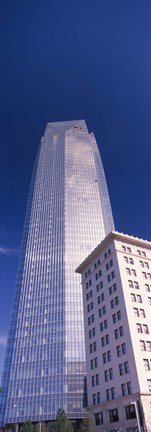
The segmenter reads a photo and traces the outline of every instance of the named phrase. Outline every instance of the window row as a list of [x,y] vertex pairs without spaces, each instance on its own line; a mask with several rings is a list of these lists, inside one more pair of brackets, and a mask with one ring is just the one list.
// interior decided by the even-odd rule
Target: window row
[[127,360],[126,362],[119,364],[119,371],[120,375],[123,375],[129,373],[129,365]]
[[120,320],[121,320],[121,311],[120,310],[118,311],[112,315],[113,324]]
[[103,281],[100,282],[100,283],[96,285],[96,290],[97,292],[101,290],[103,287]]
[[111,249],[110,249],[106,252],[105,252],[104,257],[106,260],[107,256],[109,256],[111,253]]
[[139,289],[139,285],[137,281],[128,280],[129,288]]
[[89,268],[88,270],[85,274],[85,278],[86,278],[90,275],[91,271]]
[[92,286],[92,280],[90,278],[89,280],[86,284],[86,289],[87,289]]
[[100,308],[98,312],[99,312],[99,317],[101,317],[106,314],[106,306],[104,306]]
[[103,321],[100,323],[100,330],[102,333],[102,331],[107,329],[108,328],[108,324],[107,319]]
[[96,269],[100,264],[100,259],[98,259],[98,261],[94,263],[94,268]]
[[98,278],[102,276],[102,272],[103,271],[99,270],[100,271],[95,274],[95,279],[98,280]]
[[90,350],[90,353],[92,353],[96,351],[97,351],[97,343],[95,342],[89,346]]
[[[134,406],[134,404],[130,404],[132,405],[125,406],[125,410],[126,418],[127,420],[136,418],[135,404]],[[118,422],[119,420],[118,409],[114,408],[115,409],[109,410],[109,419],[110,423]],[[102,425],[103,423],[103,412],[100,412],[95,414],[95,425]]]
[[111,285],[109,288],[109,295],[111,295],[117,291],[117,286],[115,282],[112,287]]
[[108,269],[111,268],[113,265],[113,260],[110,260],[106,265],[106,271],[110,270]]
[[109,273],[107,276],[107,281],[109,282],[113,279],[115,278],[115,273],[113,270],[110,275]]
[[95,336],[96,334],[95,327],[90,330],[89,331],[89,339]]
[[125,354],[126,352],[126,346],[125,342],[123,343],[120,345],[119,344],[116,348],[118,358],[119,357]]
[[151,349],[151,341],[148,341],[140,340],[140,345],[141,351],[149,351],[150,353]]
[[134,261],[132,257],[124,256],[124,260],[125,262],[130,264],[134,264]]
[[131,301],[134,302],[142,303],[142,299],[141,295],[136,295],[132,293],[131,294]]
[[148,262],[140,261],[139,262],[141,266],[142,267],[149,268],[149,263]]
[[134,314],[137,318],[138,317],[146,318],[145,311],[144,309],[133,308]]
[[151,359],[143,359],[144,367],[146,371],[151,370]]
[[104,371],[104,375],[105,381],[106,382],[113,379],[114,378],[113,373],[113,368],[111,368],[109,369]]
[[149,334],[149,332],[148,325],[144,324],[137,323],[137,325],[136,323],[138,333],[142,333]]
[[91,297],[92,299],[93,293],[92,289],[91,291],[87,293],[86,299],[89,300]]
[[136,271],[135,269],[126,268],[126,273],[133,276],[137,276]]
[[109,334],[107,334],[107,335],[101,338],[101,344],[103,348],[105,345],[108,345],[110,341],[109,340]]
[[93,375],[91,378],[92,382],[92,387],[97,386],[95,385],[99,385],[99,374],[95,374],[97,375]]
[[112,309],[119,304],[119,298],[117,295],[115,298],[110,301],[111,309]]
[[93,313],[92,315],[88,317],[88,325],[92,325],[90,324],[94,323],[95,319],[95,317]]
[[120,326],[120,327],[114,330],[115,339],[117,339],[123,336],[124,335],[124,331],[123,326]]
[[98,366],[98,357],[95,357],[95,358],[91,360],[90,365],[91,365],[91,369],[97,368]]
[[105,300],[105,294],[103,293],[97,297],[97,301],[99,305],[100,304]]
[[107,352],[103,353],[103,362],[104,364],[110,361],[111,361],[111,352],[109,349]]
[[87,306],[87,312],[91,312],[89,311],[93,310],[94,304],[93,306],[93,302],[92,302],[88,305]]
[[142,275],[144,279],[148,279],[151,280],[151,273],[142,272]]

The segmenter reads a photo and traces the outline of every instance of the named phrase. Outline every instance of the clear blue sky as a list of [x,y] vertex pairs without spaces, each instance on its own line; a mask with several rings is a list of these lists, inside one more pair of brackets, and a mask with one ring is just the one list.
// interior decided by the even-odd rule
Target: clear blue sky
[[9,320],[20,244],[28,192],[32,169],[40,138],[44,131],[47,122],[64,120],[85,119],[90,131],[93,130],[100,148],[106,174],[115,222],[117,230],[151,240],[151,230],[150,226],[151,214],[150,186],[151,146],[151,0],[25,0],[0,0],[0,163],[0,317],[0,374],[2,367],[5,345],[9,324]]

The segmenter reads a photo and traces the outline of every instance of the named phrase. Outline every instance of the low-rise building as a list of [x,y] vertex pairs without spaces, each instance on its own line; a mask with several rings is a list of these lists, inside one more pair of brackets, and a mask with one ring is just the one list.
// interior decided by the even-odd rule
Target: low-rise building
[[116,232],[111,232],[78,267],[76,271],[82,274],[82,280],[84,307],[85,337],[86,343],[87,378],[88,394],[88,408],[96,427],[96,431],[113,432],[119,430],[123,432],[144,431],[151,432],[151,242]]

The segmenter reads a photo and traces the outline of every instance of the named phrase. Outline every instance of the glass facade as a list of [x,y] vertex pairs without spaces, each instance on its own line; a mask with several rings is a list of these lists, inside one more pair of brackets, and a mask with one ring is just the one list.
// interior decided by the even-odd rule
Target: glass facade
[[34,421],[55,419],[57,408],[64,408],[70,418],[74,419],[83,417],[83,408],[85,401],[85,354],[81,276],[75,273],[75,269],[94,248],[114,227],[104,172],[94,135],[88,132],[85,121],[70,122],[48,123],[44,136],[41,141],[34,169],[30,189],[15,291],[2,382],[1,404],[0,413],[1,424],[18,423],[30,419]]

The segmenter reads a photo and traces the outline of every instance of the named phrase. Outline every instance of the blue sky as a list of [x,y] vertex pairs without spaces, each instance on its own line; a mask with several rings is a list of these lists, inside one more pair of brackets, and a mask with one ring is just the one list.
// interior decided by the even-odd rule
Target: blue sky
[[151,217],[150,183],[151,139],[151,25],[151,2],[147,0],[78,0],[74,1],[70,0],[0,0],[0,57],[1,61],[0,74],[0,179],[0,294],[0,375],[3,362],[18,258],[29,186],[35,155],[47,122],[64,120],[85,119],[90,131],[94,131],[102,156],[109,189],[116,229],[123,232],[151,240],[150,221]]

